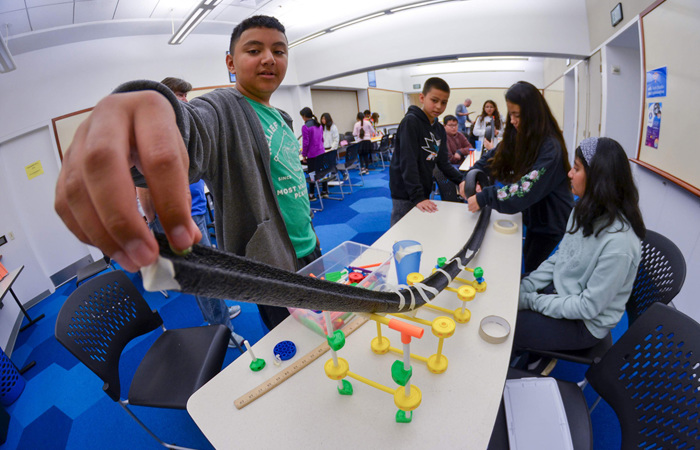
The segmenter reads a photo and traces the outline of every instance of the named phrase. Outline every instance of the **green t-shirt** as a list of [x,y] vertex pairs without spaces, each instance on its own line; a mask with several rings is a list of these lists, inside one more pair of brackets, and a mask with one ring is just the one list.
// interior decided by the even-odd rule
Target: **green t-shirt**
[[292,130],[288,126],[280,113],[276,109],[246,98],[255,111],[262,125],[271,155],[271,172],[277,198],[288,233],[294,247],[297,258],[305,257],[313,251],[316,245],[316,237],[311,224],[310,208],[305,178],[299,157],[299,145]]

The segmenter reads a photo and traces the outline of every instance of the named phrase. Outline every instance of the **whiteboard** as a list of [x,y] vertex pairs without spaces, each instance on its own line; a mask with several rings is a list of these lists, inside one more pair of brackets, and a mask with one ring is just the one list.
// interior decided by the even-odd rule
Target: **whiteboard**
[[88,118],[91,113],[93,108],[88,109],[75,112],[59,117],[52,119],[53,131],[61,161],[66,151],[71,144],[78,127],[82,122]]
[[[89,108],[84,110],[74,112],[58,117],[52,119],[52,125],[61,161],[65,152],[71,144],[78,127],[83,121],[87,119],[94,108]],[[188,100],[192,99],[219,88],[231,87],[229,86],[214,86],[208,87],[195,88],[187,94]]]
[[[700,46],[700,3],[696,0],[666,0],[642,15],[643,48],[645,80],[643,98],[641,138],[636,162],[680,185],[700,197],[700,153],[696,149],[697,106],[700,102],[700,55],[697,51]],[[647,71],[666,67],[666,91],[664,96],[646,98]],[[650,104],[653,113],[655,103],[660,103],[658,138],[655,149],[653,117],[649,116]]]
[[403,93],[399,91],[395,91],[373,88],[368,88],[369,108],[371,112],[377,112],[380,116],[378,125],[381,126],[399,124],[403,118],[405,114],[403,99]]

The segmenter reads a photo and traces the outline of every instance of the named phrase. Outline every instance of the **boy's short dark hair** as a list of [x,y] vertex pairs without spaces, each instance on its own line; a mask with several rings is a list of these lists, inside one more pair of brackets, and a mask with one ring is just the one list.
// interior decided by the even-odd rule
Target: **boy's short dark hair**
[[264,28],[273,29],[279,31],[286,36],[286,31],[284,26],[274,17],[263,15],[255,15],[244,20],[234,28],[231,37],[229,50],[231,55],[233,55],[235,45],[244,31],[253,28]]
[[452,115],[448,115],[443,118],[443,123],[445,126],[448,122],[453,121],[458,122],[458,120],[456,116]]
[[365,115],[363,116],[369,116],[371,115],[371,111],[369,110],[364,110],[363,114]]
[[177,93],[179,92],[185,94],[192,90],[192,85],[188,82],[182,79],[173,77],[166,77],[160,82],[169,88],[173,92]]
[[449,86],[446,81],[438,77],[432,77],[425,81],[423,88],[422,94],[425,95],[432,89],[436,89],[445,92],[449,94],[450,90]]

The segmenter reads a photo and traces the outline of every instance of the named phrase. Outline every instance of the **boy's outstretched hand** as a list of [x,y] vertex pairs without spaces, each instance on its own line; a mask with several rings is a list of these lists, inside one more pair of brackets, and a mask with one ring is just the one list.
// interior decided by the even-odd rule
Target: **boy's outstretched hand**
[[416,204],[416,207],[423,212],[428,212],[432,213],[438,211],[437,205],[435,203],[428,199],[426,199]]
[[129,169],[135,165],[144,175],[153,198],[156,211],[172,246],[177,251],[185,251],[201,239],[201,234],[191,218],[191,203],[188,178],[188,155],[176,122],[173,108],[166,98],[153,90],[110,95],[99,102],[88,119],[79,126],[70,147],[65,154],[56,189],[55,209],[68,228],[83,242],[97,247],[115,260],[126,270],[133,271],[156,261],[159,247],[137,209],[135,188]]

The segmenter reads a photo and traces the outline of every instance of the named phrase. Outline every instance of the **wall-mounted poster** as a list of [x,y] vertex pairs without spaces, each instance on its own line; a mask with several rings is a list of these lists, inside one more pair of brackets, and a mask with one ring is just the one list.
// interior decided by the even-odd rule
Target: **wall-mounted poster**
[[658,149],[661,115],[662,103],[658,102],[653,102],[648,104],[647,123],[645,145],[653,148]]
[[667,68],[666,66],[648,71],[646,80],[647,88],[647,98],[658,97],[665,97],[667,89]]
[[375,71],[368,71],[367,73],[368,79],[368,83],[369,87],[376,87],[377,85],[376,79],[376,75]]

